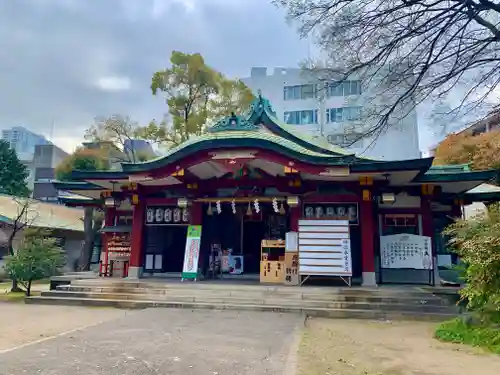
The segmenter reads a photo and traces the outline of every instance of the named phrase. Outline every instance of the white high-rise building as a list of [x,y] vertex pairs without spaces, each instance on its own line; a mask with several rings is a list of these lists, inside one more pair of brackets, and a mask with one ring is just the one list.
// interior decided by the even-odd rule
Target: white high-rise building
[[417,115],[414,109],[400,110],[392,116],[391,124],[385,132],[375,137],[366,137],[352,144],[354,140],[359,139],[361,134],[365,134],[369,126],[368,122],[373,120],[372,116],[369,121],[365,116],[374,105],[383,105],[387,97],[391,96],[386,93],[382,95],[374,95],[367,86],[361,80],[351,79],[338,84],[331,82],[327,84],[305,74],[303,70],[296,68],[275,68],[272,74],[268,74],[267,68],[255,67],[251,69],[251,77],[241,79],[255,94],[259,92],[270,101],[279,119],[304,131],[324,135],[330,143],[346,148],[363,157],[369,157],[384,160],[399,160],[420,158],[421,154],[418,142],[418,130]]
[[16,151],[18,157],[22,160],[31,160],[35,152],[35,146],[39,145],[43,145],[52,144],[43,136],[35,133],[21,126],[16,126],[9,129],[2,130],[2,140],[9,142],[11,148]]

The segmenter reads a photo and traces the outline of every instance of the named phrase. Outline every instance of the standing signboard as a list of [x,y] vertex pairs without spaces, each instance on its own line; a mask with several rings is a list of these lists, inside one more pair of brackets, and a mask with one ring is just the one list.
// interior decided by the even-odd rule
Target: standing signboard
[[431,237],[408,234],[395,234],[397,235],[380,236],[380,243],[382,268],[399,269],[409,269],[432,270],[433,267],[431,241]]
[[344,220],[299,220],[299,275],[307,277],[312,276],[331,276],[343,278],[348,278],[348,285],[352,276],[352,265],[349,226],[349,220]]
[[201,237],[202,225],[190,225],[188,228],[187,235],[185,252],[183,268],[182,275],[182,280],[188,279],[192,279],[196,280],[198,276],[198,267]]

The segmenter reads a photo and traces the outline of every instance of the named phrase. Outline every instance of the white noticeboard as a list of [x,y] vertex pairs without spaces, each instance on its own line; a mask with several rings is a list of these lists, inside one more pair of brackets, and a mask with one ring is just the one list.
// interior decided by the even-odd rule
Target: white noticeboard
[[408,234],[395,234],[397,235],[380,236],[381,262],[381,268],[398,269],[411,269],[432,270],[433,266],[431,240],[431,237]]
[[288,232],[286,233],[285,244],[285,251],[288,252],[297,252],[298,250],[298,233],[296,232]]
[[348,220],[299,220],[299,274],[302,276],[316,275],[321,276],[331,276],[352,277],[352,266],[351,251]]

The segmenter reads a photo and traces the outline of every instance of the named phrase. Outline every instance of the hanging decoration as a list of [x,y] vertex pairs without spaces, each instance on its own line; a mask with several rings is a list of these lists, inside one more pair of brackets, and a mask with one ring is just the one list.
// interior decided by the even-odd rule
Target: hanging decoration
[[282,202],[280,202],[280,205],[279,212],[281,215],[285,215],[284,203]]
[[276,198],[273,198],[272,201],[272,206],[275,213],[278,213],[279,212],[278,203]]
[[213,216],[212,205],[211,207],[211,203],[210,201],[208,207],[207,211],[207,215],[211,216],[212,214]]
[[259,213],[260,212],[260,208],[258,199],[255,199],[254,202],[254,208],[256,213]]
[[222,210],[221,207],[221,202],[218,200],[216,203],[216,209],[218,214],[220,214]]
[[247,216],[252,216],[252,211],[251,206],[249,201],[248,203],[248,207],[246,213]]
[[233,214],[236,214],[236,203],[234,199],[233,199],[231,203],[231,206]]

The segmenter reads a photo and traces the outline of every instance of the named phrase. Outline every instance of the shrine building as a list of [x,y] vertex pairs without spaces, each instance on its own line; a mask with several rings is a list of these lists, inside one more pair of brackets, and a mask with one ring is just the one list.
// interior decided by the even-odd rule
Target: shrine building
[[65,204],[78,206],[93,205],[105,211],[105,223],[102,229],[103,250],[96,255],[102,277],[171,277],[203,279],[220,278],[228,281],[253,275],[262,282],[300,284],[309,279],[339,278],[347,282],[371,286],[384,283],[434,284],[439,281],[437,270],[440,257],[445,255],[440,231],[456,217],[461,217],[463,204],[493,198],[467,192],[496,177],[496,170],[470,171],[466,165],[432,167],[433,158],[393,161],[381,161],[359,157],[328,143],[324,137],[304,134],[278,120],[269,102],[265,98],[257,97],[246,115],[231,115],[212,126],[201,136],[192,138],[156,159],[141,163],[122,163],[121,170],[99,171],[73,171],[71,182],[53,182],[56,188],[85,198],[61,198]]

